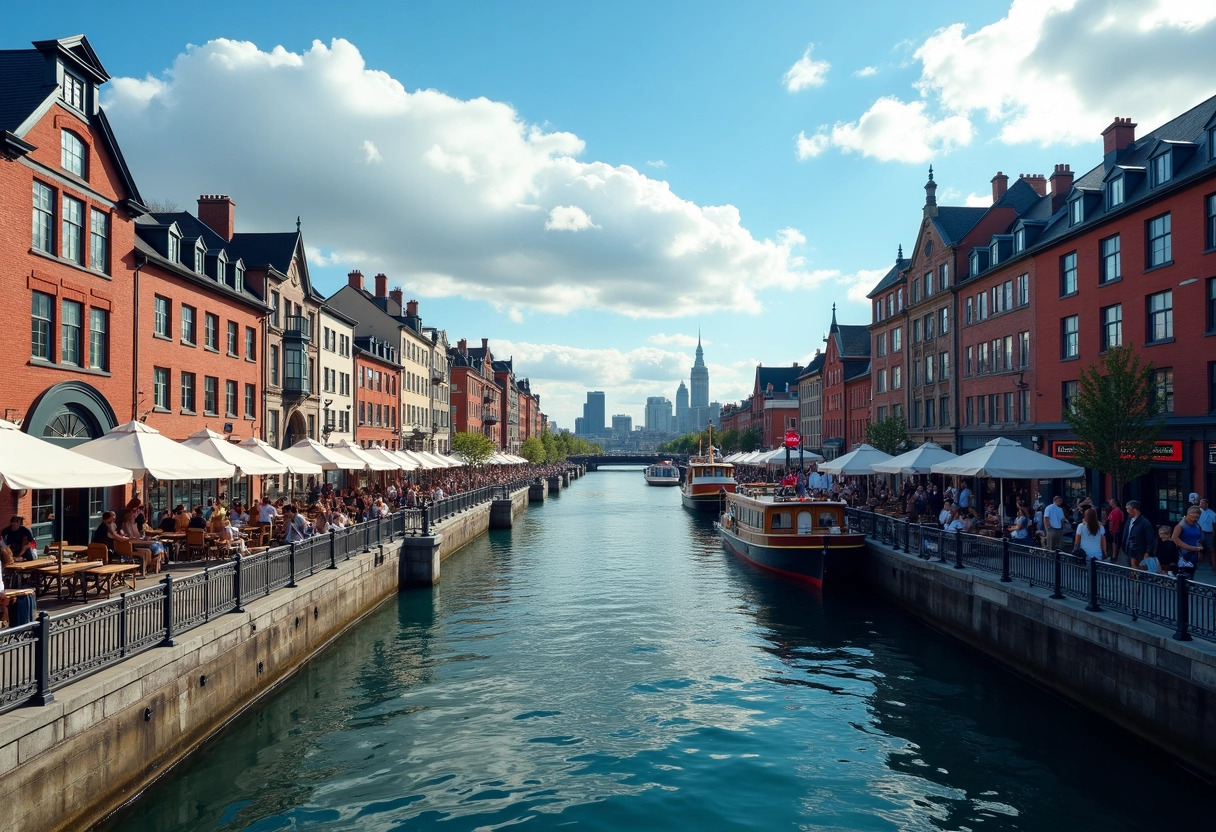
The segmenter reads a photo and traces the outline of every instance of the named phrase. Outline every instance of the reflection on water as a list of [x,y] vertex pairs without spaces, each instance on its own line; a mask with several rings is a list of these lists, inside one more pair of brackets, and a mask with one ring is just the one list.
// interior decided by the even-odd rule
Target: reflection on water
[[[647,488],[638,471],[602,471],[518,518],[514,530],[491,533],[444,563],[441,586],[407,593],[378,610],[283,688],[191,757],[103,828],[117,830],[444,829],[811,829],[1161,829],[1194,824],[1212,794],[1130,740],[883,604],[829,587],[821,595],[738,563],[720,550],[709,520],[683,511],[676,490]],[[1110,800],[1135,771],[1135,801]]]

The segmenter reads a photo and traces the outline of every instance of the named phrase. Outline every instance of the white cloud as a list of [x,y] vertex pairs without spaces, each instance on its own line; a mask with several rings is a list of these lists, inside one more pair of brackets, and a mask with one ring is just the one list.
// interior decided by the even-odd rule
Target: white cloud
[[796,152],[798,159],[803,160],[819,156],[827,149],[830,143],[830,137],[826,129],[821,129],[821,131],[811,136],[807,136],[804,132],[800,132],[796,140]]
[[[367,67],[357,47],[339,38],[295,54],[279,46],[267,53],[250,43],[222,39],[188,48],[160,78],[118,79],[108,85],[104,104],[142,188],[190,206],[199,193],[230,192],[237,203],[237,229],[251,231],[284,230],[301,214],[309,248],[364,255],[367,260],[342,265],[382,271],[416,297],[462,296],[508,309],[558,312],[591,307],[635,317],[676,317],[706,305],[757,314],[764,291],[805,281],[795,235],[754,239],[732,205],[702,206],[677,196],[666,182],[649,178],[633,167],[580,158],[585,146],[579,136],[531,124],[509,105],[483,98],[460,100],[431,89],[408,90],[401,81]],[[545,229],[588,230],[594,219],[595,233],[552,234]],[[197,119],[198,112],[224,112],[224,119]]]
[[876,75],[878,72],[878,68],[871,65],[860,68],[853,73],[857,77],[870,77]]
[[[659,333],[649,336],[647,339],[648,343],[654,344],[660,346],[678,346],[690,348],[695,348],[701,336],[688,334],[667,334]],[[713,342],[706,339],[699,341],[703,346],[707,346]]]
[[646,162],[646,166],[663,169],[667,167],[667,163],[661,159],[656,160],[651,160]]
[[883,268],[859,270],[855,273],[839,277],[837,283],[846,289],[846,295],[849,301],[861,304],[869,309],[870,301],[866,296],[891,269],[890,265]]
[[810,151],[799,143],[798,158],[818,156],[830,146],[888,161],[920,162],[971,142],[977,123],[991,124],[997,139],[1007,144],[1093,143],[1115,115],[1129,116],[1150,130],[1211,94],[1216,67],[1216,4],[1177,0],[1013,0],[1005,17],[970,33],[961,22],[942,28],[914,48],[913,63],[920,62],[921,74],[913,86],[919,97],[908,102],[892,96],[879,99],[855,122],[818,127]]
[[784,75],[783,82],[790,93],[798,92],[806,88],[823,86],[826,82],[826,76],[831,64],[826,61],[816,61],[811,58],[813,47],[809,45],[802,56]]
[[992,192],[986,193],[970,193],[964,199],[963,204],[967,207],[988,207],[993,203]]

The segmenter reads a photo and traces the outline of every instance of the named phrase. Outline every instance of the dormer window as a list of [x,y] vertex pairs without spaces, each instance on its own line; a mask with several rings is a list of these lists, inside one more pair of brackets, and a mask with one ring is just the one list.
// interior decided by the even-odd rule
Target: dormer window
[[86,88],[84,80],[64,70],[61,88],[61,98],[68,105],[81,112],[85,112],[85,98]]
[[61,166],[64,170],[81,178],[85,178],[85,168],[86,150],[84,142],[74,133],[64,129],[61,133]]
[[197,274],[205,274],[205,264],[206,250],[204,245],[201,240],[196,243],[194,251],[194,260],[193,269]]
[[1110,180],[1107,185],[1107,208],[1110,209],[1122,204],[1125,198],[1124,187],[1124,176],[1119,176]]
[[181,234],[174,229],[170,229],[168,236],[167,259],[171,262],[176,263],[180,262]]
[[1172,154],[1169,152],[1164,152],[1150,160],[1150,175],[1152,187],[1158,187],[1170,181],[1172,177]]
[[228,265],[225,252],[221,251],[216,257],[215,274],[216,281],[220,283],[226,283],[227,279],[227,269]]
[[981,273],[988,268],[988,261],[992,249],[988,247],[974,249],[970,256],[970,270],[971,276],[975,276]]
[[238,261],[234,266],[234,280],[232,288],[237,292],[241,292],[243,288],[244,277],[245,269],[242,262]]
[[1020,252],[1024,250],[1026,246],[1026,234],[1024,228],[1020,228],[1015,231],[1013,237],[1014,252]]
[[1069,222],[1070,226],[1075,226],[1081,224],[1084,219],[1084,205],[1082,196],[1078,195],[1069,203]]
[[994,266],[1000,262],[1000,247],[998,241],[994,240],[990,246],[990,263]]

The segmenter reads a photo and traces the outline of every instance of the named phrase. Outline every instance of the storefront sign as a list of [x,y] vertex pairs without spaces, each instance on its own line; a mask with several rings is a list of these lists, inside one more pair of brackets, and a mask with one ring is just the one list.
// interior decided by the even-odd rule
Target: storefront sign
[[1216,443],[1208,443],[1207,447],[1208,465],[1216,468]]
[[[1157,462],[1179,462],[1183,461],[1182,450],[1183,443],[1179,440],[1161,440],[1155,443],[1152,454],[1152,461]],[[1052,456],[1058,459],[1075,459],[1077,448],[1084,443],[1078,441],[1052,441]],[[1216,447],[1216,443],[1209,444],[1209,455],[1210,459]]]

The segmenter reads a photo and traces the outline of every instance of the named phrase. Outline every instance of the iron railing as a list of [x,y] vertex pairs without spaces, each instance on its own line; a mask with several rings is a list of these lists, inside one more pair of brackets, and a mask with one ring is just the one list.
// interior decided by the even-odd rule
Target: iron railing
[[429,525],[528,485],[527,479],[507,485],[488,486],[321,535],[205,567],[202,571],[178,579],[169,575],[155,585],[124,593],[117,597],[53,616],[43,611],[35,621],[0,632],[0,713],[25,704],[45,704],[53,700],[53,691],[132,656],[160,645],[172,645],[175,637],[224,614],[243,611],[244,604],[328,569],[338,569],[338,563],[406,534],[429,534]]
[[1031,586],[1050,588],[1052,599],[1073,598],[1084,601],[1089,611],[1109,610],[1130,615],[1133,621],[1143,618],[1173,629],[1173,639],[1189,642],[1194,636],[1216,642],[1216,586],[1190,580],[1185,577],[1153,574],[1123,566],[1018,543],[1011,540],[957,532],[950,533],[931,525],[924,525],[862,509],[846,509],[848,526],[894,549],[923,558],[999,575],[1001,582],[1023,581]]

